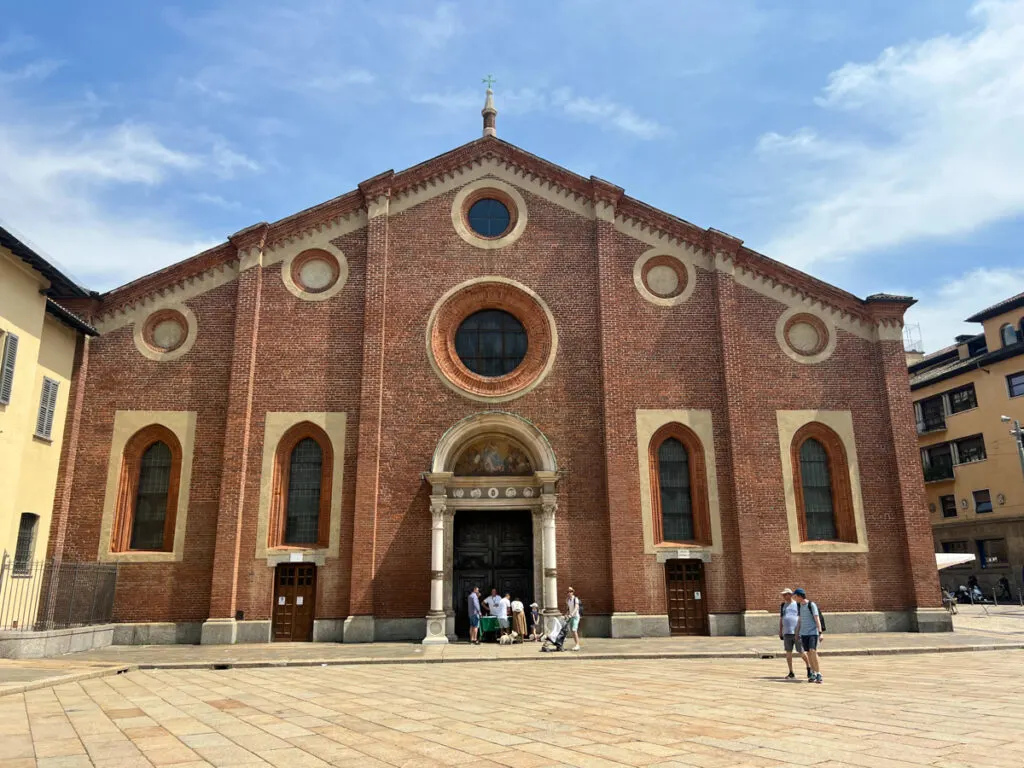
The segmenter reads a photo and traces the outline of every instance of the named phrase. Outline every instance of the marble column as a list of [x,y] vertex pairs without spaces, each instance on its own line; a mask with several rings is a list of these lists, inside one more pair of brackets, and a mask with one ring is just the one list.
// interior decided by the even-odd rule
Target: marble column
[[444,606],[444,564],[446,519],[448,515],[445,500],[432,498],[431,503],[432,526],[431,539],[431,575],[430,610],[426,618],[426,634],[422,644],[445,644],[449,642],[446,632],[446,616]]
[[556,541],[556,524],[555,517],[557,509],[557,503],[545,501],[542,505],[541,511],[543,538],[543,609],[545,628],[550,627],[554,619],[560,615],[558,604]]

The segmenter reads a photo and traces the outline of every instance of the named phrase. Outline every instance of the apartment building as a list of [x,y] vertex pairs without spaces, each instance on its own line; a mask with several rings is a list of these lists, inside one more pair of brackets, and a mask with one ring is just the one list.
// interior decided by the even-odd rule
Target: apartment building
[[1024,292],[972,315],[967,321],[983,325],[979,334],[958,336],[953,345],[908,363],[924,477],[937,552],[975,554],[975,562],[944,572],[941,580],[946,586],[962,584],[973,572],[987,592],[1005,576],[1013,586],[1014,600],[1024,575],[1024,462],[1013,422],[1024,421]]

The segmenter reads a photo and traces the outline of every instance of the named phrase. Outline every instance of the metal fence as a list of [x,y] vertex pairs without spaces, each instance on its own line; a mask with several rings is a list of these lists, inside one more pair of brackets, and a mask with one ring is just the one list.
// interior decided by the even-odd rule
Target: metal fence
[[81,563],[56,560],[19,562],[5,552],[0,563],[0,630],[43,631],[106,623],[111,621],[117,575],[117,564],[99,563]]

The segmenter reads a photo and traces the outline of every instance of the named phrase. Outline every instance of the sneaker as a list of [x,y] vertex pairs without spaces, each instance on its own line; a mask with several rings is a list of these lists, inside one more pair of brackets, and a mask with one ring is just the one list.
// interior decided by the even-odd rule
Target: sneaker
[[822,675],[819,672],[816,676],[815,681],[816,683],[821,684],[823,681]]
[[788,679],[795,679],[795,675],[793,672],[789,672],[787,676],[785,677]]
[[578,651],[581,649],[579,644],[576,644],[573,648],[572,650],[574,651]]

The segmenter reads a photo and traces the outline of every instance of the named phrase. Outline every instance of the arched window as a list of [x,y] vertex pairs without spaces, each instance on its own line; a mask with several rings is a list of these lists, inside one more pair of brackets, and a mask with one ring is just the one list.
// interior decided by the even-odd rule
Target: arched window
[[309,422],[304,422],[293,427],[281,438],[276,454],[273,504],[269,529],[270,547],[328,547],[333,455],[329,438],[321,428]]
[[1011,324],[1007,323],[1002,326],[1000,330],[1001,339],[1003,346],[1008,346],[1016,343],[1019,339],[1017,329]]
[[821,423],[809,423],[799,430],[794,437],[792,447],[793,472],[801,539],[805,541],[837,541],[856,542],[857,538],[846,452],[841,439],[830,429]]
[[651,469],[652,508],[654,513],[655,543],[682,543],[711,545],[711,535],[703,444],[692,431],[680,424],[669,424],[658,430],[651,439],[649,461]]
[[125,445],[116,513],[112,535],[112,551],[172,551],[178,499],[182,452],[179,441],[172,431],[161,425],[153,425],[137,432]]

